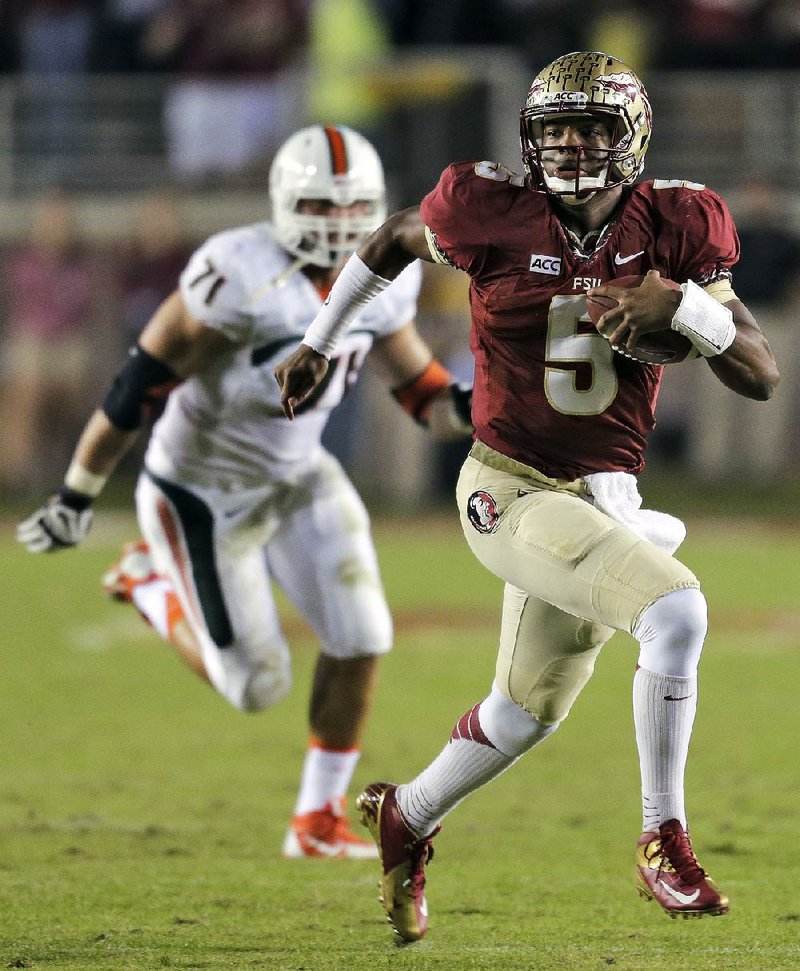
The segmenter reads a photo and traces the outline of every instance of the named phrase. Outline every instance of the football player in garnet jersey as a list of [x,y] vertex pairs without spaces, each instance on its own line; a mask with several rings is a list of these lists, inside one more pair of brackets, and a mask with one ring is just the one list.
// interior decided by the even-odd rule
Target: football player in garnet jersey
[[375,857],[374,842],[352,833],[343,812],[344,797],[359,755],[361,731],[371,705],[379,656],[391,648],[392,632],[365,508],[337,461],[319,443],[330,412],[355,379],[368,351],[402,406],[440,438],[469,436],[469,391],[455,386],[413,325],[422,267],[414,260],[362,315],[331,360],[326,381],[298,412],[293,424],[284,417],[272,370],[288,349],[296,348],[346,258],[386,216],[381,161],[368,141],[350,128],[314,125],[293,135],[276,154],[269,177],[273,220],[223,232],[210,238],[190,259],[177,288],[150,320],[102,405],[88,421],[60,491],[18,527],[18,539],[35,553],[76,545],[89,529],[92,502],[135,437],[149,406],[166,397],[166,408],[153,429],[135,499],[144,542],[132,544],[104,581],[110,594],[133,603],[201,676],[238,709],[254,712],[278,703],[291,688],[290,658],[270,587],[274,579],[316,632],[321,643],[310,699],[310,741],[293,818],[282,851],[289,857]]
[[[672,555],[684,536],[683,525],[672,517],[642,509],[637,486],[663,368],[634,359],[639,339],[670,328],[686,336],[720,381],[740,396],[768,400],[779,378],[768,342],[733,290],[731,269],[738,258],[738,240],[727,205],[703,185],[679,181],[639,181],[651,132],[651,108],[642,82],[623,62],[600,52],[575,52],[556,59],[535,78],[521,115],[523,177],[494,162],[452,164],[420,205],[392,216],[351,258],[299,348],[275,371],[289,418],[323,377],[340,335],[353,314],[417,257],[469,273],[475,381],[473,408],[475,443],[461,473],[456,495],[464,532],[476,557],[506,583],[496,676],[489,695],[459,719],[443,752],[408,785],[372,784],[360,795],[357,805],[382,854],[382,904],[400,937],[416,941],[427,929],[424,867],[440,820],[470,793],[494,778],[557,729],[590,676],[600,648],[617,629],[631,633],[641,646],[632,686],[635,729],[641,768],[643,827],[636,848],[638,888],[675,917],[726,914],[729,903],[696,860],[689,838],[684,800],[684,772],[697,699],[697,666],[706,631],[706,602],[693,573]],[[586,293],[620,298],[594,325],[586,313]],[[646,276],[640,287],[620,289],[603,285],[627,275]],[[661,277],[683,284],[678,292],[661,282]]]

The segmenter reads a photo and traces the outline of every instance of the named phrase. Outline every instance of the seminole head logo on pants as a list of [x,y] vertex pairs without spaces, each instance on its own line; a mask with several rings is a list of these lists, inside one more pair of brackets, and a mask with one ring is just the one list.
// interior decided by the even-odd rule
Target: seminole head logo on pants
[[467,515],[471,524],[478,532],[486,534],[493,532],[499,520],[499,514],[495,500],[487,491],[479,490],[472,493],[467,500]]

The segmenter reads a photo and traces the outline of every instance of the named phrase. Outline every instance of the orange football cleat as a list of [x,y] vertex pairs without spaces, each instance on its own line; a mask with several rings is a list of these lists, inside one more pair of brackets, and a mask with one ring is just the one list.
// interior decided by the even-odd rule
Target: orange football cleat
[[283,855],[288,858],[333,858],[376,859],[378,855],[377,850],[371,841],[361,838],[352,832],[344,812],[344,799],[339,799],[327,804],[321,810],[295,816],[285,837],[283,847]]

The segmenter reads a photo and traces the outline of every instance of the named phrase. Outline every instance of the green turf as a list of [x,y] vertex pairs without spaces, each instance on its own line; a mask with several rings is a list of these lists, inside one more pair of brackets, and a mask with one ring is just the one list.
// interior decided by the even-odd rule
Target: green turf
[[[314,642],[291,614],[286,617],[294,646],[296,685],[291,698],[274,711],[251,717],[235,712],[187,672],[130,609],[104,602],[96,582],[131,523],[101,523],[81,551],[36,558],[12,547],[6,527],[0,547],[2,574],[2,773],[0,783],[0,967],[77,969],[266,968],[278,971],[365,971],[397,969],[560,971],[564,969],[746,969],[780,971],[800,968],[800,760],[797,755],[800,724],[800,542],[759,526],[693,525],[683,558],[700,574],[710,601],[712,631],[701,667],[701,702],[687,781],[694,840],[703,861],[733,899],[730,916],[700,921],[674,921],[637,898],[632,885],[632,851],[639,827],[638,778],[628,695],[635,654],[633,641],[619,635],[604,651],[594,677],[562,730],[497,781],[474,796],[446,820],[429,873],[430,932],[422,943],[396,948],[375,897],[375,864],[352,861],[283,861],[278,850],[293,803],[306,734],[305,707]],[[449,520],[430,523],[380,522],[376,527],[385,579],[397,623],[397,647],[384,661],[380,693],[353,787],[381,777],[405,780],[437,753],[456,719],[483,694],[491,682],[499,609],[500,585],[476,564]]]

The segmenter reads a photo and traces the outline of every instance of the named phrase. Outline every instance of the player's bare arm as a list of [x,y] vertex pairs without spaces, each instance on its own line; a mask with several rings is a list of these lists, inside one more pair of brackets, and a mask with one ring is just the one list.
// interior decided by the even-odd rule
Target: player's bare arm
[[432,262],[425,236],[425,229],[417,206],[393,215],[366,240],[344,268],[322,310],[309,329],[303,344],[275,369],[275,377],[281,388],[281,403],[286,417],[292,420],[296,409],[320,383],[327,372],[329,352],[325,353],[326,345],[313,346],[308,341],[322,319],[334,323],[342,322],[342,330],[354,313],[394,279],[417,257]]
[[[152,360],[172,372],[174,384],[204,369],[221,353],[231,347],[231,343],[219,332],[205,326],[189,313],[179,292],[175,291],[159,308],[141,334],[138,345]],[[74,454],[74,461],[93,474],[109,476],[137,438],[140,430],[138,426],[132,429],[120,428],[107,413],[107,408],[98,408],[90,418],[80,438]],[[149,397],[154,392],[144,387],[138,405],[140,409],[147,407]]]
[[398,403],[414,418],[428,429],[433,437],[441,441],[455,441],[470,436],[473,431],[470,412],[472,388],[455,383],[449,371],[435,358],[412,322],[397,331],[376,341],[371,351],[370,362],[379,375],[391,389]]
[[[614,345],[620,344],[632,351],[644,334],[670,329],[676,313],[682,301],[682,293],[671,288],[661,281],[659,272],[650,270],[639,287],[625,288],[608,285],[596,287],[589,292],[591,296],[609,297],[617,301],[617,306],[607,311],[597,322],[597,328]],[[732,342],[722,353],[707,358],[709,366],[720,381],[737,394],[756,400],[769,400],[778,383],[779,373],[769,343],[751,313],[739,299],[726,301],[724,306],[730,311],[735,332]]]
[[424,224],[418,207],[411,207],[393,215],[373,234],[362,245],[358,252],[360,257],[371,270],[379,275],[388,279],[393,279],[416,258],[433,262],[427,243]]
[[187,377],[205,367],[219,354],[232,346],[227,338],[205,326],[189,314],[179,293],[175,291],[157,310],[116,377],[102,407],[95,410],[84,428],[74,452],[61,489],[18,527],[18,539],[32,552],[51,551],[78,544],[88,532],[92,516],[91,505],[120,461],[136,440],[145,414],[156,401],[164,399],[174,387]]
[[721,355],[709,358],[707,363],[717,378],[727,387],[739,395],[756,400],[769,400],[779,383],[780,376],[773,353],[768,341],[748,308],[737,299],[727,303],[733,314],[733,320],[736,327],[736,338],[728,349]]
[[402,387],[426,369],[433,359],[432,352],[412,322],[391,334],[376,340],[370,352],[370,365],[384,382],[392,389]]

